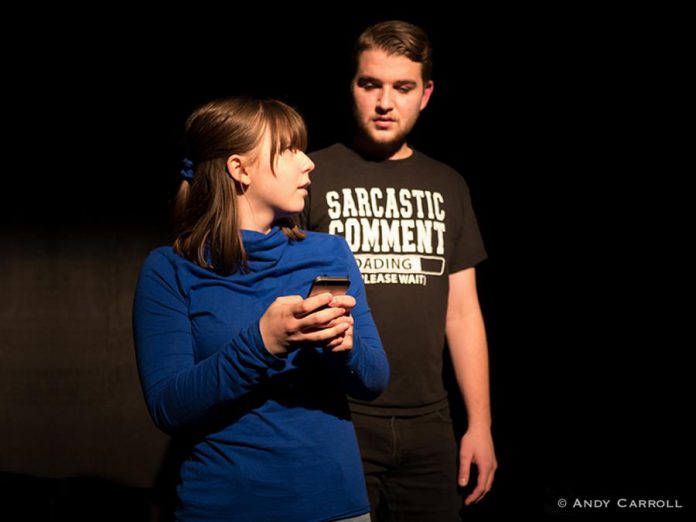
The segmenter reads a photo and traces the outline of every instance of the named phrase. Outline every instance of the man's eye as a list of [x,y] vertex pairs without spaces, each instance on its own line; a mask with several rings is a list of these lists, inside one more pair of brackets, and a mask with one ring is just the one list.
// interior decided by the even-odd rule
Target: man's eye
[[377,86],[374,81],[373,81],[366,79],[359,79],[356,85],[360,88],[367,89],[371,89],[377,87]]

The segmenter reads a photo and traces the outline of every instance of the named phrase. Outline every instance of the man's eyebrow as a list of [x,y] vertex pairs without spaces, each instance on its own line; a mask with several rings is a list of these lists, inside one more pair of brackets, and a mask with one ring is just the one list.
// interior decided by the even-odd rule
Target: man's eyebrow
[[[381,84],[385,83],[383,81],[377,78],[367,75],[359,76],[357,81],[360,83],[364,83],[371,82],[369,83]],[[394,82],[394,86],[399,87],[405,87],[403,86],[412,87],[417,87],[417,82],[412,80],[408,80],[404,79],[405,80],[398,80]]]
[[358,82],[368,82],[381,84],[383,82],[382,81],[374,77],[373,77],[366,75],[362,75],[358,77]]

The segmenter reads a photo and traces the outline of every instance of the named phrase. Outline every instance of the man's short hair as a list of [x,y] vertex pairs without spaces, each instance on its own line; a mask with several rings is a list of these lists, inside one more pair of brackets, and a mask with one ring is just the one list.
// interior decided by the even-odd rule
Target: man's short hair
[[432,48],[427,35],[423,29],[407,22],[394,20],[377,23],[367,28],[359,37],[355,45],[353,58],[354,62],[354,70],[357,70],[359,57],[363,51],[374,49],[379,49],[390,55],[402,55],[415,62],[422,64],[422,79],[425,84],[432,78]]

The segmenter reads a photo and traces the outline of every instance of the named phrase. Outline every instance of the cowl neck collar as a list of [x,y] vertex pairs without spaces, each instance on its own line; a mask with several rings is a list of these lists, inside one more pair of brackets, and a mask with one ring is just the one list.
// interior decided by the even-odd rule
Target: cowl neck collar
[[278,263],[282,256],[289,242],[289,238],[284,234],[280,226],[276,225],[267,233],[244,229],[241,229],[241,235],[247,255],[249,266],[253,271],[260,271],[271,267]]

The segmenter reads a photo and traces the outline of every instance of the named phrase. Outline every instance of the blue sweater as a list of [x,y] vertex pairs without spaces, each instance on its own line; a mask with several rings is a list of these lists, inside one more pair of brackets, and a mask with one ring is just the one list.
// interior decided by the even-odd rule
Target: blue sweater
[[[349,247],[341,237],[307,231],[306,240],[292,241],[276,226],[268,234],[247,230],[241,230],[251,272],[222,276],[191,263],[166,246],[153,250],[145,261],[138,280],[133,309],[134,336],[139,373],[148,410],[158,428],[187,442],[189,450],[179,474],[177,519],[189,521],[325,521],[368,513],[369,509],[359,453],[345,394],[364,400],[375,399],[387,386],[389,367],[367,303],[361,275]],[[265,349],[259,330],[259,318],[278,296],[297,295],[305,297],[316,275],[349,275],[351,283],[347,293],[355,297],[354,320],[354,346],[351,351],[332,353],[308,344],[284,356],[275,356]]]

